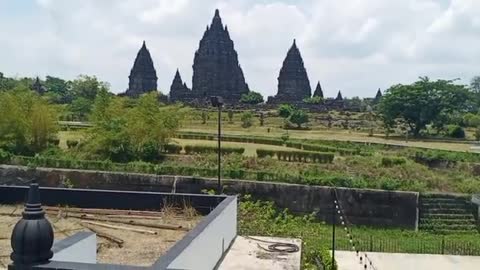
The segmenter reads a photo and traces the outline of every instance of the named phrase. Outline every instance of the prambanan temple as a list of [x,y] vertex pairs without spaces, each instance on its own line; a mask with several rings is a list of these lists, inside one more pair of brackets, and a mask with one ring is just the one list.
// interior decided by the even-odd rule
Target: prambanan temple
[[143,94],[148,92],[157,90],[157,77],[155,67],[154,69],[153,61],[144,41],[142,46],[138,53],[133,66],[130,73],[129,80],[129,86],[125,94],[130,97],[137,97]]
[[[221,96],[227,104],[237,104],[243,95],[250,91],[239,62],[237,53],[227,27],[223,25],[218,9],[217,9],[210,25],[206,29],[199,43],[199,47],[194,55],[193,68],[192,89],[188,88],[186,82],[182,81],[178,68],[170,87],[169,102],[202,103],[211,96]],[[268,104],[288,103],[300,105],[307,98],[312,97],[312,91],[308,75],[299,49],[294,39],[293,43],[287,53],[279,73],[277,95],[268,98]],[[129,86],[124,95],[131,97],[137,97],[145,93],[157,90],[157,76],[151,56],[144,42],[137,55],[129,77]],[[327,107],[338,108],[343,107],[343,98],[340,92],[336,98],[327,98],[324,103]],[[319,81],[313,95],[324,98],[323,90]],[[374,98],[378,100],[381,96],[381,92]]]
[[310,83],[299,49],[297,48],[295,40],[289,50],[281,68],[278,79],[278,92],[276,96],[269,98],[269,103],[301,103],[306,98],[311,98],[311,88]]

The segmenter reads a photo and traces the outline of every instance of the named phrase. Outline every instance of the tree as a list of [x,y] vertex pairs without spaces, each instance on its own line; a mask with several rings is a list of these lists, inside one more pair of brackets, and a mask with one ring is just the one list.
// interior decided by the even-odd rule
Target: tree
[[0,147],[19,154],[30,154],[37,151],[41,151],[47,148],[49,139],[53,139],[56,135],[57,127],[57,113],[55,108],[44,99],[24,85],[16,87],[10,91],[0,92]]
[[288,104],[283,104],[279,106],[278,111],[279,116],[285,119],[286,119],[291,115],[294,110],[294,107]]
[[455,85],[452,80],[444,80],[430,81],[428,77],[420,77],[420,80],[410,85],[397,84],[389,88],[379,104],[379,113],[387,128],[392,128],[395,124],[397,119],[402,119],[408,126],[414,136],[418,136],[423,129],[429,124],[440,118],[442,114],[448,114],[463,109],[468,98],[469,92],[464,85]]
[[311,97],[303,99],[303,103],[304,102],[308,104],[322,104],[323,102],[323,98],[319,96],[315,96]]
[[47,90],[47,94],[51,99],[53,102],[62,104],[71,102],[73,97],[72,94],[69,83],[66,81],[60,78],[50,76],[46,76],[46,79],[44,85]]
[[309,122],[309,118],[307,113],[303,110],[296,110],[291,114],[290,118],[290,122],[291,122],[297,125],[298,128],[301,128],[301,125]]
[[70,84],[71,90],[74,94],[74,98],[81,97],[93,101],[100,90],[108,90],[109,88],[108,83],[99,81],[95,76],[80,75],[77,79],[73,80]]
[[185,109],[178,105],[170,106],[160,106],[158,100],[158,94],[154,92],[142,95],[135,104],[131,104],[131,108],[127,106],[127,102],[128,98],[121,98],[109,95],[107,92],[100,91],[95,100],[90,116],[93,126],[90,130],[89,135],[86,141],[86,152],[91,153],[101,160],[106,158],[116,161],[129,161],[133,159],[150,160],[157,158],[160,151],[168,143],[180,126],[186,113]]
[[475,93],[480,93],[480,76],[476,76],[472,78],[470,85],[471,90]]
[[260,93],[252,91],[250,91],[247,93],[242,95],[240,101],[242,103],[247,104],[251,104],[255,105],[256,104],[263,103],[264,101],[263,97]]
[[242,127],[245,128],[251,127],[253,124],[253,114],[249,111],[245,111],[247,112],[242,113],[241,119],[242,123]]
[[232,109],[228,110],[228,115],[229,123],[233,123],[233,121],[234,113]]

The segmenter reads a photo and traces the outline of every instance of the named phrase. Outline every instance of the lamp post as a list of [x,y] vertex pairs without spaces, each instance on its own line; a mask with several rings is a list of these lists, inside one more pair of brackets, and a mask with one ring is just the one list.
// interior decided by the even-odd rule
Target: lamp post
[[212,96],[210,99],[212,106],[218,108],[218,138],[217,136],[218,142],[218,150],[217,148],[218,158],[217,162],[218,168],[218,173],[217,171],[218,176],[217,189],[217,194],[221,194],[222,190],[221,185],[221,109],[224,103],[222,97],[218,96]]
[[336,223],[337,203],[334,189],[332,189],[332,232],[332,260],[331,269],[334,270],[335,268],[335,235]]

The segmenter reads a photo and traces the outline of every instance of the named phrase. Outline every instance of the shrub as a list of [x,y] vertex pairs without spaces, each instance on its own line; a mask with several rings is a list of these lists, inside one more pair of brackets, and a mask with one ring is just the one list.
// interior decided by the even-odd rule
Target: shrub
[[57,138],[52,138],[48,140],[49,143],[53,145],[58,146],[60,142],[61,141]]
[[10,153],[1,149],[0,150],[0,163],[8,163],[10,161],[11,155]]
[[263,97],[260,93],[253,91],[251,91],[246,94],[242,94],[240,101],[242,103],[247,104],[251,104],[255,105],[256,104],[263,103],[264,101]]
[[465,132],[463,128],[457,125],[449,125],[447,131],[448,129],[448,136],[454,138],[458,138],[462,139],[465,138]]
[[302,144],[300,143],[292,142],[288,142],[287,141],[286,146],[292,148],[302,149]]
[[257,156],[261,158],[263,157],[270,156],[276,156],[278,160],[294,162],[293,161],[299,162],[324,163],[331,163],[335,156],[331,153],[310,152],[304,151],[291,151],[273,150],[257,149]]
[[172,154],[180,154],[181,150],[182,150],[182,146],[175,144],[165,144],[163,148],[165,153]]
[[247,128],[252,126],[253,124],[253,114],[249,111],[247,111],[243,113],[241,117],[242,125],[243,128]]
[[66,143],[68,148],[72,148],[76,147],[79,143],[79,141],[75,140],[67,140]]
[[[212,153],[216,153],[217,151],[217,147],[215,146],[192,145],[191,145],[187,145],[184,147],[186,154],[197,154]],[[222,145],[221,150],[222,154],[233,154],[231,153],[243,154],[245,149],[240,147],[223,147]]]
[[390,167],[398,165],[402,165],[406,163],[406,159],[402,157],[383,157],[381,161],[382,166],[385,167]]

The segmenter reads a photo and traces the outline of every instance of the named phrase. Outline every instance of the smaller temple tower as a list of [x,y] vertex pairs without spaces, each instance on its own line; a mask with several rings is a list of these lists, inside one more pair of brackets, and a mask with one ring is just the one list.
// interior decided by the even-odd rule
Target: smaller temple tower
[[170,91],[169,98],[170,102],[176,102],[178,101],[183,102],[187,102],[191,100],[192,100],[191,91],[187,86],[185,82],[183,82],[178,69],[177,70],[174,77],[174,78],[170,87]]
[[378,88],[376,95],[374,98],[374,103],[376,103],[380,102],[380,101],[383,96],[380,88]]
[[40,95],[42,95],[46,92],[46,88],[41,84],[39,77],[36,77],[35,81],[34,82],[31,87],[32,90],[36,92]]
[[319,97],[324,98],[324,96],[322,88],[319,81],[318,82],[316,88],[313,95],[314,97],[318,96]]
[[137,54],[135,61],[130,73],[129,80],[129,86],[125,94],[125,95],[129,97],[136,98],[145,93],[157,90],[157,77],[153,62],[150,54],[146,46],[145,41],[143,41],[143,45]]
[[343,101],[343,97],[341,91],[339,90],[337,95],[335,99],[337,101]]

